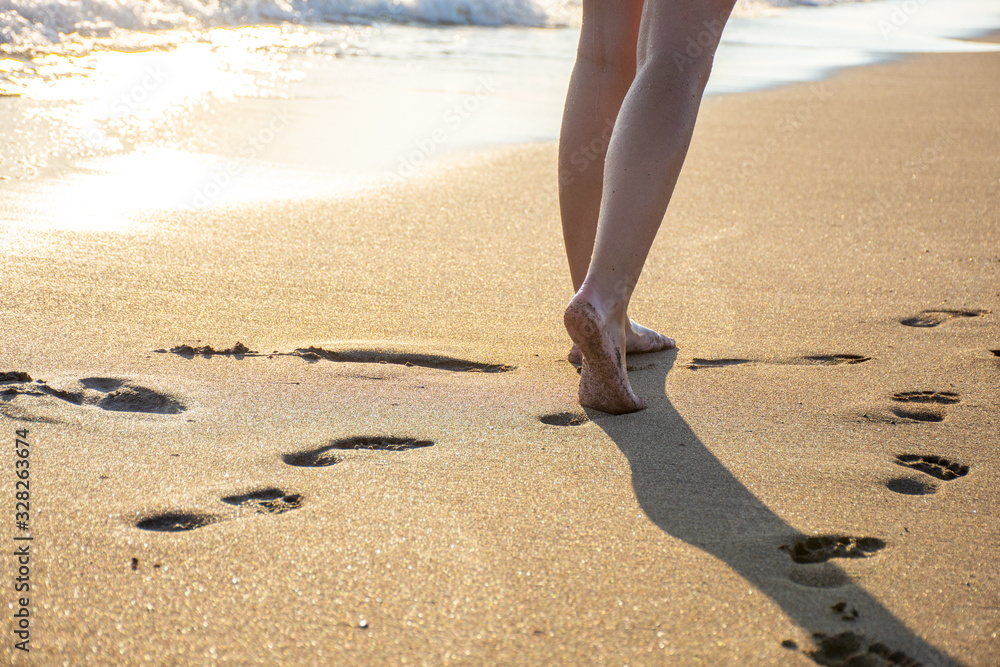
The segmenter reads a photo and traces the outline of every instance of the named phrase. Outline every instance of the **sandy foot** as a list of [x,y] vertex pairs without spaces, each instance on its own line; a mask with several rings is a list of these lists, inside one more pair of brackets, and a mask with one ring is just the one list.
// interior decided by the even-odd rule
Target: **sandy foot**
[[584,360],[579,389],[579,401],[581,405],[613,414],[622,414],[642,410],[647,406],[631,389],[627,375],[623,350],[625,336],[620,326],[601,317],[593,304],[578,295],[571,302],[564,313],[564,323],[571,338],[582,352]]

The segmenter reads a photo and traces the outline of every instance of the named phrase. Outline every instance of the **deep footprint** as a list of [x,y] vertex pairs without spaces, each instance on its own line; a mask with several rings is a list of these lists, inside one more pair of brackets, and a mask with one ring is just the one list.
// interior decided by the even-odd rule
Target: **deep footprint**
[[932,309],[923,311],[918,315],[900,320],[901,324],[912,327],[925,328],[935,327],[951,319],[962,317],[968,318],[981,316],[987,311],[979,310]]
[[861,355],[849,354],[837,354],[833,355],[819,355],[802,357],[805,363],[824,365],[859,364],[871,360],[871,357]]
[[[199,356],[209,357],[214,356],[232,356],[236,357],[251,356],[259,356],[257,352],[251,350],[240,342],[238,340],[235,345],[230,348],[224,349],[216,349],[209,345],[196,347],[190,345],[184,344],[170,348],[169,352],[190,359]],[[154,352],[164,353],[169,351],[160,349]]]
[[30,384],[31,380],[27,373],[6,373],[1,377],[10,378],[4,382],[9,385],[0,394],[11,397],[19,395],[28,396],[50,396],[78,406],[91,405],[110,411],[137,412],[159,414],[177,414],[186,410],[185,406],[174,397],[118,378],[93,377],[83,378],[78,381],[82,389],[62,389],[50,386],[43,380],[37,380]]
[[859,616],[859,613],[856,608],[850,606],[844,601],[840,601],[831,606],[831,611],[835,614],[839,616],[841,621],[848,622],[855,622]]
[[185,410],[184,406],[172,397],[141,386],[133,385],[119,388],[96,401],[96,405],[106,410],[166,414],[177,414]]
[[385,436],[361,436],[337,440],[331,443],[330,447],[342,450],[368,450],[391,451],[401,451],[432,446],[435,442],[428,440],[419,440],[412,438],[408,438]]
[[835,588],[847,584],[850,580],[846,573],[831,563],[820,563],[818,564],[809,564],[794,568],[789,574],[789,579],[798,585],[810,588]]
[[[0,416],[16,421],[32,423],[60,424],[64,422],[54,418],[50,417],[34,415],[18,407],[5,402],[0,402]],[[0,392],[0,401],[4,401],[3,392]]]
[[326,446],[317,449],[283,454],[281,458],[285,464],[297,467],[323,467],[335,465],[344,459],[333,452],[338,451],[338,449],[332,446]]
[[267,488],[245,494],[223,497],[221,502],[240,507],[245,507],[263,514],[279,514],[299,508],[302,504],[302,496],[298,494],[287,494],[280,489],[273,487]]
[[931,482],[915,477],[897,477],[886,482],[886,487],[891,491],[904,495],[929,495],[937,492],[937,485]]
[[323,359],[334,362],[349,363],[379,363],[421,367],[458,372],[472,372],[497,373],[513,371],[516,367],[500,364],[490,364],[437,355],[427,354],[383,352],[363,349],[332,351],[316,347],[297,349],[293,354],[312,361]]
[[434,445],[434,441],[388,436],[359,436],[350,438],[336,440],[327,445],[314,449],[283,454],[282,459],[286,464],[298,467],[322,467],[331,466],[340,462],[344,459],[334,452],[352,450],[402,451],[427,447]]
[[925,391],[911,391],[899,392],[893,395],[892,400],[897,402],[912,403],[949,404],[956,404],[960,402],[960,397],[957,392],[945,391],[923,390]]
[[86,388],[101,392],[107,393],[112,392],[120,388],[124,384],[123,380],[116,378],[92,377],[79,379],[79,383]]
[[788,552],[793,561],[797,563],[819,563],[827,561],[833,558],[866,558],[886,547],[886,542],[878,538],[868,537],[859,538],[846,536],[824,535],[797,539],[790,545],[781,545],[779,548]]
[[693,358],[691,363],[685,366],[692,370],[697,370],[701,368],[709,368],[740,365],[743,364],[751,363],[751,360],[739,358],[707,359],[702,358]]
[[136,523],[136,527],[144,530],[160,532],[179,532],[192,530],[215,523],[221,519],[213,515],[175,512],[168,512],[147,517]]
[[819,646],[806,654],[817,664],[832,667],[878,667],[882,666],[901,667],[921,667],[921,663],[901,651],[894,651],[883,644],[877,642],[869,644],[863,635],[852,632],[845,632],[832,636],[817,632],[813,635]]
[[539,421],[544,424],[558,426],[580,426],[590,421],[586,414],[569,412],[560,412],[539,417]]
[[966,475],[969,471],[969,466],[958,462],[934,455],[900,454],[896,456],[896,464],[902,466],[914,469],[932,476],[943,481],[950,481]]
[[787,359],[781,359],[762,362],[755,360],[740,358],[723,358],[719,359],[693,358],[690,364],[685,365],[687,369],[696,370],[703,368],[709,368],[739,365],[756,362],[761,363],[768,363],[780,365],[816,365],[827,366],[860,364],[872,360],[868,356],[853,354],[830,354],[828,355],[812,355]]
[[939,412],[930,409],[908,408],[893,408],[891,413],[901,418],[919,422],[924,422],[935,423],[944,421],[944,415]]

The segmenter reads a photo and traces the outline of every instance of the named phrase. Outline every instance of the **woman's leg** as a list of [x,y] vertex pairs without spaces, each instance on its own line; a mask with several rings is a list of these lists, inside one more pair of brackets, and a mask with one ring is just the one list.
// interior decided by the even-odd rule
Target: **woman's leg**
[[625,369],[626,333],[631,327],[627,314],[629,300],[664,215],[685,157],[720,34],[735,0],[645,0],[638,40],[636,74],[620,109],[605,160],[602,196],[594,249],[585,279],[564,314],[567,331],[585,355],[579,394],[581,405],[616,414],[641,410],[646,404],[632,392]]
[[[586,275],[592,255],[601,201],[605,154],[622,101],[635,75],[636,53],[643,0],[612,2],[608,0],[584,0],[583,21],[576,63],[570,80],[560,136],[559,164],[560,206],[564,238],[574,290],[578,290]],[[632,322],[626,334],[626,346],[629,352],[653,351],[673,346],[674,341]],[[578,346],[570,352],[570,361],[579,364],[582,360]]]
[[593,249],[601,200],[605,155],[622,102],[635,76],[637,44],[643,0],[584,0],[583,19],[576,62],[571,76],[562,121],[559,146],[559,182],[560,208],[564,238],[574,290],[579,289],[587,273]]

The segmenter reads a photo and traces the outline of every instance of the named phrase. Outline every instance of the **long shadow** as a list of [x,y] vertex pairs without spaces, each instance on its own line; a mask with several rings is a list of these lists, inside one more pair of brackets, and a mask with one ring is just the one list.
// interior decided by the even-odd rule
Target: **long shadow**
[[589,416],[605,431],[629,460],[636,497],[648,517],[667,534],[699,548],[724,562],[753,586],[776,602],[794,622],[815,638],[816,647],[802,647],[813,660],[822,665],[954,665],[960,663],[920,638],[855,582],[836,563],[839,558],[892,558],[893,543],[882,541],[878,535],[839,535],[812,539],[789,526],[728,471],[699,438],[663,393],[664,381],[675,360],[676,351],[647,356],[657,361],[654,367],[630,374],[633,385],[650,405],[644,412],[616,417],[588,409]]

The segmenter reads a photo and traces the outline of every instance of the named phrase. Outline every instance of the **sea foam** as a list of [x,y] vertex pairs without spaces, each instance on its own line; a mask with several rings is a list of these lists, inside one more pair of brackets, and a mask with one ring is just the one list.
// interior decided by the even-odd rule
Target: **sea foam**
[[[8,50],[43,47],[83,38],[112,38],[123,31],[197,30],[222,26],[255,25],[280,22],[306,25],[319,22],[336,23],[399,23],[429,25],[515,26],[556,27],[578,25],[582,0],[0,0],[0,45],[9,45]],[[735,13],[744,16],[766,14],[785,7],[839,4],[853,0],[740,0]]]

